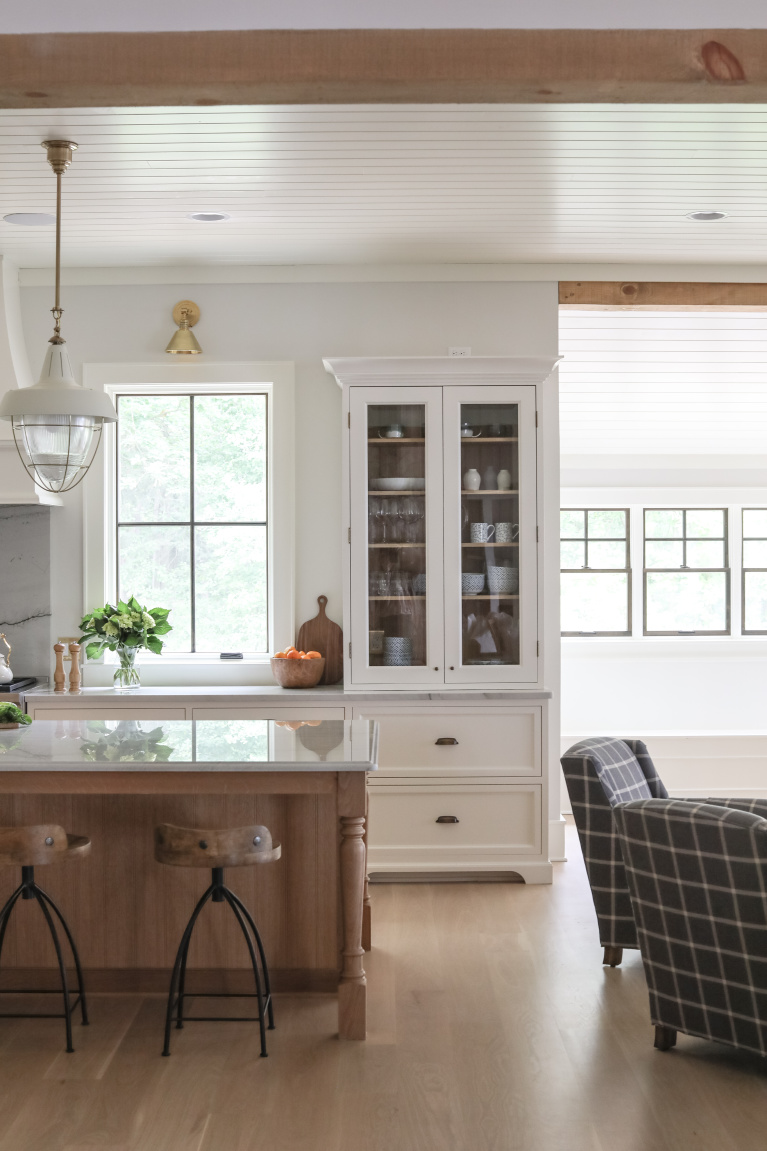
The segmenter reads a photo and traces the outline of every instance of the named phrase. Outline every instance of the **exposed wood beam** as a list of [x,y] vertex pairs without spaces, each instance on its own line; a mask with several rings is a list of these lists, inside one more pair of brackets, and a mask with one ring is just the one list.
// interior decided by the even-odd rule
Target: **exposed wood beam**
[[510,103],[617,102],[674,103],[767,102],[767,30],[423,30],[213,31],[202,32],[0,35],[0,108],[370,102],[506,102]]
[[641,282],[578,281],[559,283],[559,304],[577,307],[628,307],[632,306],[661,307],[687,307],[692,308],[706,306],[735,307],[767,307],[767,283]]

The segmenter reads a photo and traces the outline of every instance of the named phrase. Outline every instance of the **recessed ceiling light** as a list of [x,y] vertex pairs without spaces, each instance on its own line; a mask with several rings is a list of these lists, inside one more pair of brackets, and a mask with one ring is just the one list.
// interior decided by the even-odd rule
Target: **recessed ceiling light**
[[21,212],[8,214],[3,217],[5,222],[16,225],[31,226],[44,226],[55,225],[55,216],[43,213],[32,213]]
[[700,222],[714,222],[724,219],[728,214],[724,212],[716,210],[699,210],[686,213],[687,218]]
[[198,222],[203,222],[207,223],[223,221],[230,219],[230,215],[226,213],[214,212],[199,212],[189,214],[187,217]]

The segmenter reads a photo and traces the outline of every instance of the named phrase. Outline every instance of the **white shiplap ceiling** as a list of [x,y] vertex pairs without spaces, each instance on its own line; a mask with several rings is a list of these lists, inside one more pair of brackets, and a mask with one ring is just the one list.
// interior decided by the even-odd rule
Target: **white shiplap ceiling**
[[605,456],[655,459],[698,456],[702,467],[723,455],[735,460],[763,456],[767,439],[767,314],[754,311],[611,310],[562,308],[560,314],[561,452],[569,456]]
[[[763,263],[767,254],[767,106],[382,106],[241,107],[0,111],[0,213],[53,211],[55,185],[39,142],[49,136],[67,136],[81,145],[64,183],[64,263],[69,266],[334,263],[605,262]],[[52,261],[52,237],[49,228],[26,228],[0,221],[0,251],[23,267],[48,267]],[[689,210],[714,208],[730,213],[720,224],[698,224],[684,217]],[[224,223],[200,225],[185,218],[194,211],[224,211],[233,217]]]

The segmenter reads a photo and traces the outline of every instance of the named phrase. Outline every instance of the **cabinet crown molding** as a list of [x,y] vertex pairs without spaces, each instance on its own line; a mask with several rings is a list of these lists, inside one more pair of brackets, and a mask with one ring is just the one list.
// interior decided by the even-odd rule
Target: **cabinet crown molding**
[[442,357],[371,357],[325,358],[323,364],[327,372],[333,375],[340,386],[371,384],[401,386],[407,382],[439,385],[459,382],[476,384],[541,383],[549,377],[562,358],[558,356],[474,356],[468,357],[446,356]]

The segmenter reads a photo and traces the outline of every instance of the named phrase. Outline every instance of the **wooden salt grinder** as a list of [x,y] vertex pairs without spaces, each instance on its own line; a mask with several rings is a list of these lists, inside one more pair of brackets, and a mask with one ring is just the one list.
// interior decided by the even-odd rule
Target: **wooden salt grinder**
[[64,644],[58,643],[53,645],[56,659],[56,664],[54,674],[54,692],[61,693],[66,692],[66,678],[63,666],[63,654],[65,650]]
[[69,676],[69,689],[70,693],[79,693],[81,689],[81,674],[79,660],[81,645],[77,643],[71,643],[68,645],[71,658],[71,668]]

